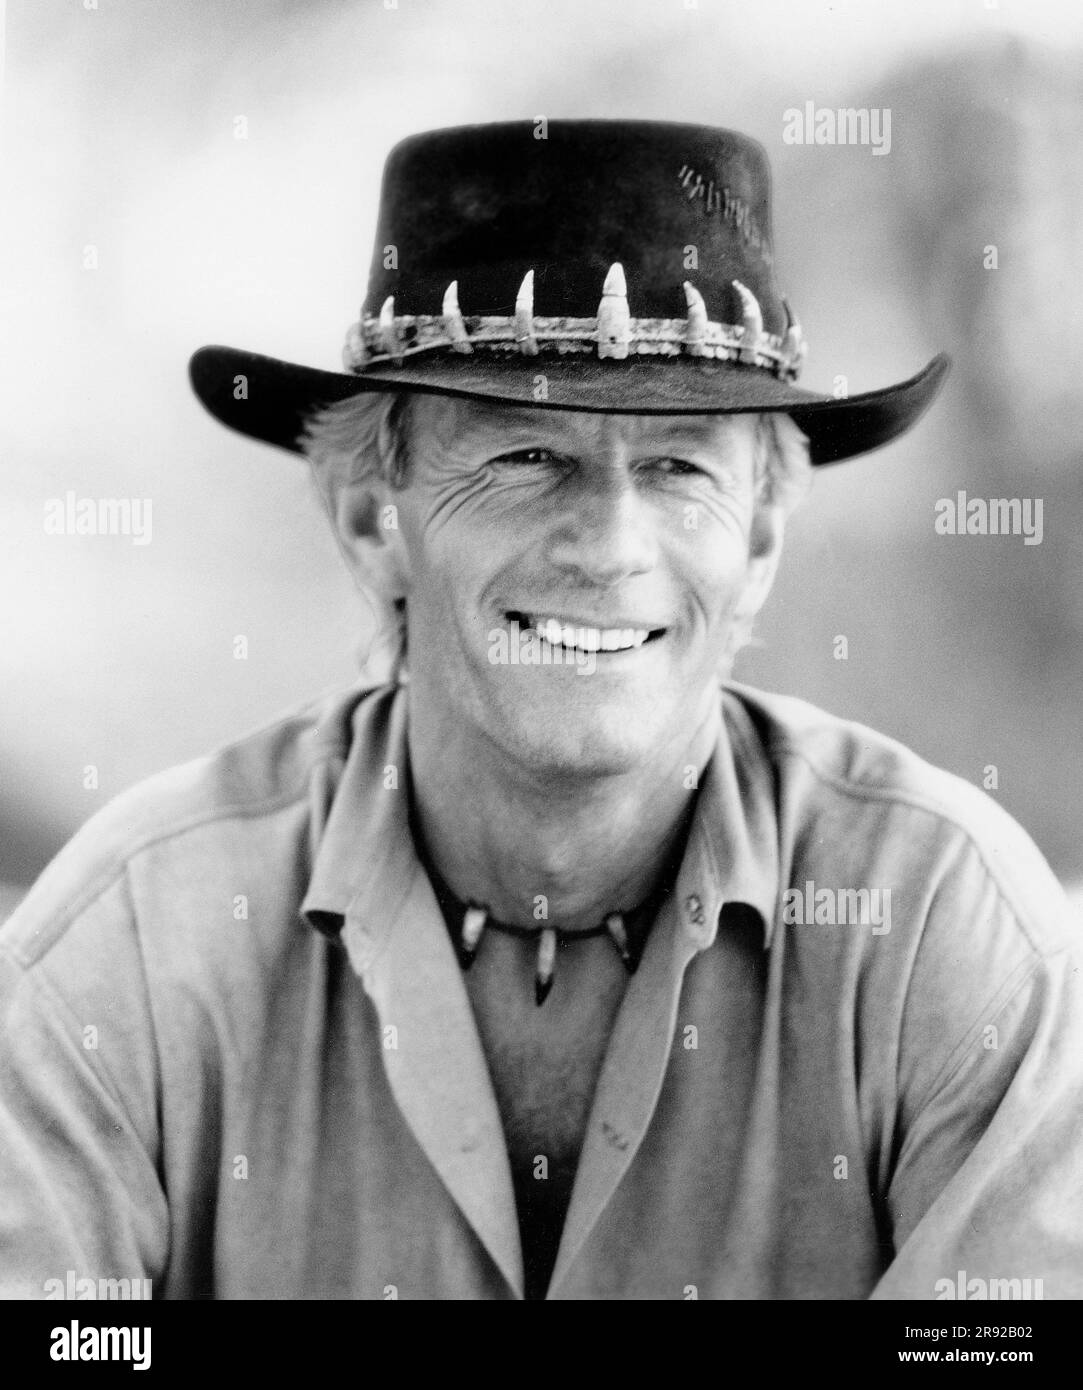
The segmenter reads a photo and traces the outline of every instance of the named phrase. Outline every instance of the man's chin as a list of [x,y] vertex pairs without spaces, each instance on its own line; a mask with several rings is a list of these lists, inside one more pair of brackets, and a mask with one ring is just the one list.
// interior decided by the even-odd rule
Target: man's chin
[[657,743],[654,733],[660,717],[657,703],[648,708],[636,707],[638,703],[613,700],[596,703],[575,702],[542,708],[517,708],[510,719],[514,757],[533,771],[559,777],[579,776],[587,777],[616,776],[642,767]]

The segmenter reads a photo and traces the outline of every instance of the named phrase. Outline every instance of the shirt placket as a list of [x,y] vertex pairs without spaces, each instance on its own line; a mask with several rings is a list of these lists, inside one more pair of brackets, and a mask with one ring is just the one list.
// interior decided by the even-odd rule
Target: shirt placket
[[393,1027],[395,1046],[383,1048],[385,1072],[398,1108],[437,1173],[511,1289],[521,1297],[523,1289],[523,1262],[511,1171],[496,1099],[461,972],[426,876],[418,863],[408,892],[393,920],[373,932],[362,919],[347,917],[343,938],[353,965],[379,1013],[382,1037]]
[[667,901],[656,920],[643,959],[624,996],[599,1080],[548,1297],[559,1298],[561,1285],[580,1261],[589,1258],[589,1239],[632,1162],[651,1123],[670,1059],[685,971],[693,958],[713,942],[723,902],[719,887],[708,874],[702,853],[693,867],[682,869],[674,897]]

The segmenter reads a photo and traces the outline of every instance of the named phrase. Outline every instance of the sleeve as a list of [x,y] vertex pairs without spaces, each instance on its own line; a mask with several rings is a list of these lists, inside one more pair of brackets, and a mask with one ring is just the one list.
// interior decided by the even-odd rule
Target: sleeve
[[0,947],[0,1298],[98,1297],[82,1282],[151,1280],[152,1291],[168,1255],[168,1207],[159,1174],[155,1093],[156,1053],[142,967],[122,878],[71,921],[61,925],[44,917],[34,892],[5,926]]
[[963,874],[942,903],[911,985],[906,1039],[900,1049],[900,1082],[894,1162],[886,1200],[896,1254],[871,1295],[878,1299],[1020,1298],[1083,1299],[1083,983],[1078,922],[1044,863],[1031,883],[1026,919],[1007,900],[988,875]]

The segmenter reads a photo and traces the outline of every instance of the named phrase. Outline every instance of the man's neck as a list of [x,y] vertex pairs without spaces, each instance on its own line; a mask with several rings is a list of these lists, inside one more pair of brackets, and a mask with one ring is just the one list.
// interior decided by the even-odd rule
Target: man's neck
[[577,777],[542,779],[514,767],[493,746],[464,728],[426,720],[425,702],[411,699],[408,726],[414,820],[430,860],[457,898],[484,903],[498,919],[526,927],[539,927],[538,900],[544,897],[546,922],[574,931],[595,927],[609,911],[628,911],[648,897],[676,867],[676,856],[682,853],[695,803],[695,789],[715,748],[722,718],[717,700],[691,733],[630,774],[585,780]]

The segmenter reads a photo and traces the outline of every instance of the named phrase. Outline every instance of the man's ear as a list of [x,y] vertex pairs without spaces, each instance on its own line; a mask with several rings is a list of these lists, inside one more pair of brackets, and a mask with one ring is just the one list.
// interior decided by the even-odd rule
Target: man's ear
[[784,508],[779,503],[759,501],[756,506],[750,529],[748,559],[745,584],[734,615],[737,619],[750,623],[755,619],[770,593],[781,557],[786,515]]
[[335,480],[323,489],[330,517],[343,557],[357,582],[391,603],[405,597],[408,589],[408,569],[398,510],[390,485],[378,476],[368,476],[359,480],[344,482]]

